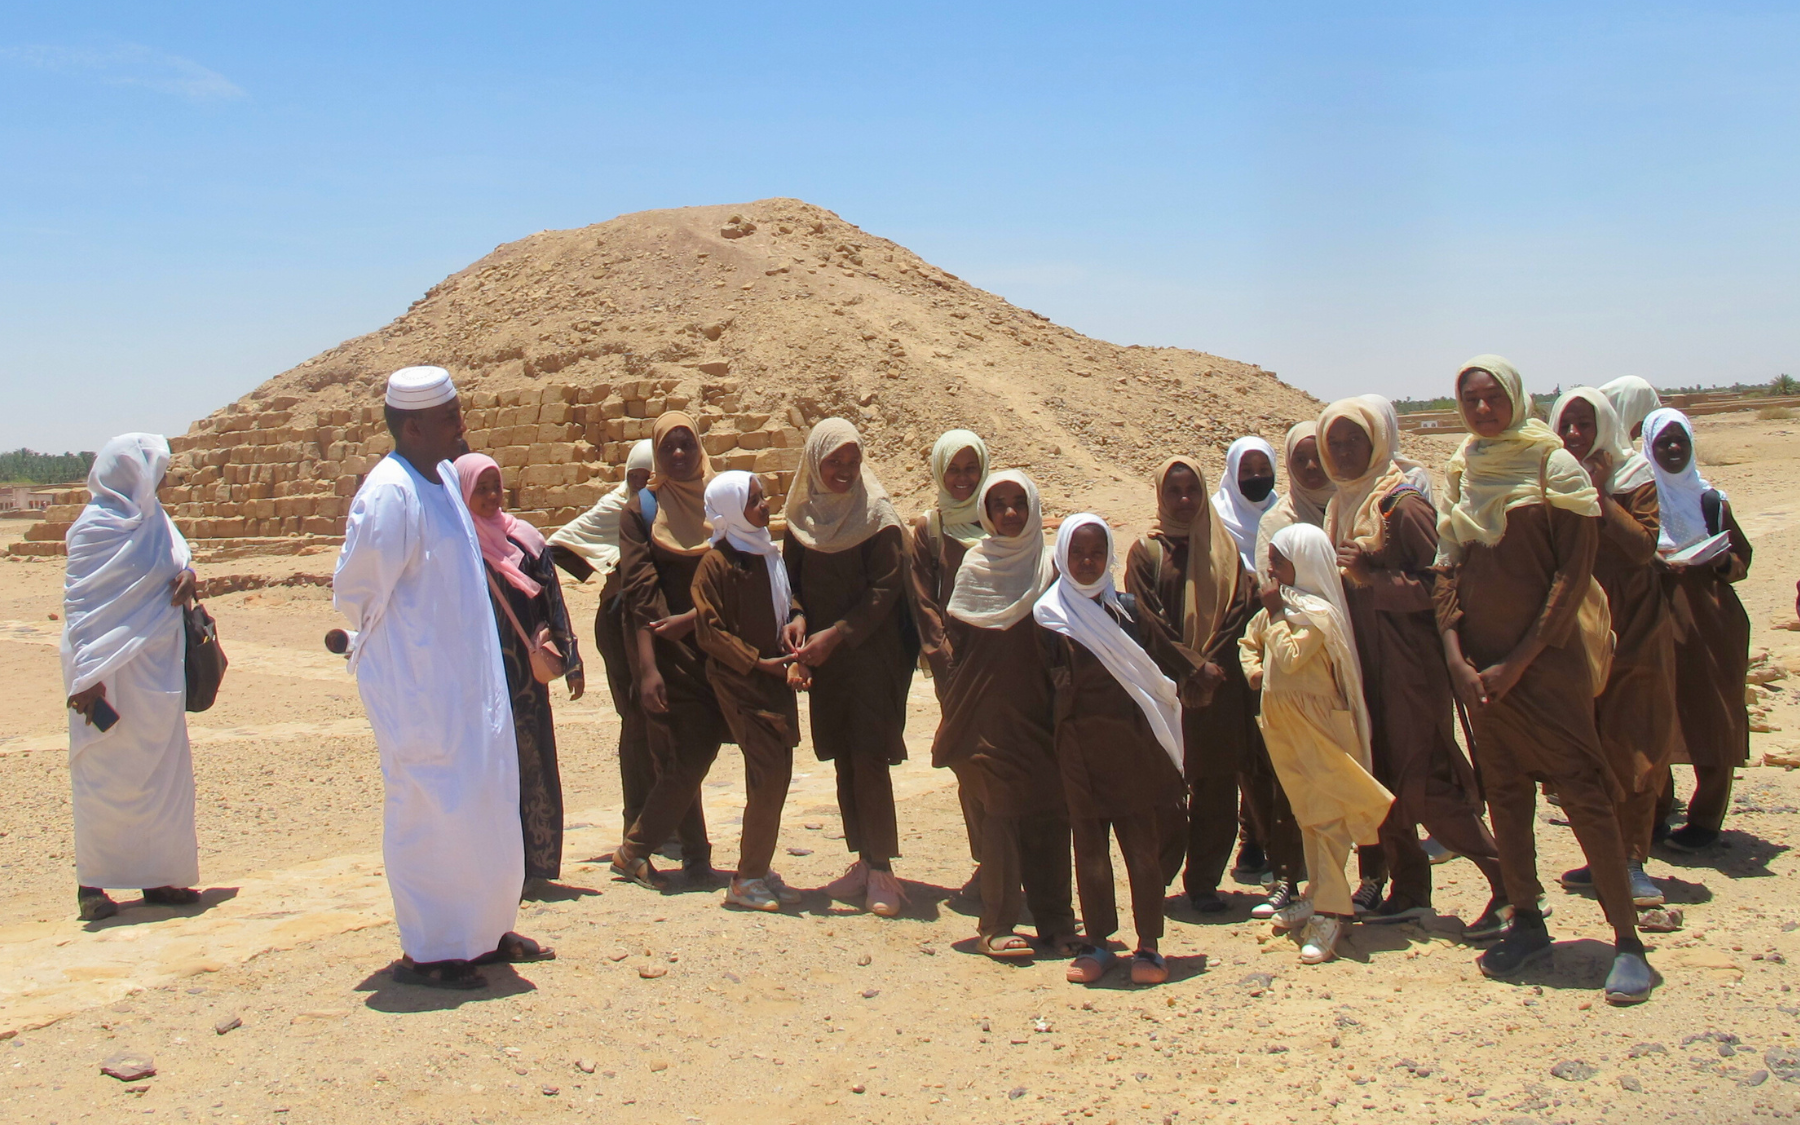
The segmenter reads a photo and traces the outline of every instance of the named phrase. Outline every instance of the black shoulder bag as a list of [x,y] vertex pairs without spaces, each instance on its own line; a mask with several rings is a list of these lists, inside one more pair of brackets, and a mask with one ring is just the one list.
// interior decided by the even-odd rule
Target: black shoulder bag
[[219,644],[215,620],[197,600],[183,612],[186,637],[185,673],[186,691],[186,710],[190,712],[205,712],[215,701],[229,663]]

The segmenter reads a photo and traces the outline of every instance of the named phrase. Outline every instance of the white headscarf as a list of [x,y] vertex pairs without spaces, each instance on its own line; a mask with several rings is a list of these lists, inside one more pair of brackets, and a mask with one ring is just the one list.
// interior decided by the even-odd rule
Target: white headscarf
[[1359,743],[1358,763],[1366,770],[1370,768],[1370,722],[1364,697],[1359,659],[1332,539],[1323,530],[1308,524],[1292,524],[1278,532],[1271,542],[1271,548],[1293,563],[1296,572],[1294,584],[1281,589],[1286,615],[1319,630],[1325,640],[1344,707],[1352,712]]
[[1622,376],[1603,385],[1600,389],[1612,405],[1629,444],[1632,428],[1646,421],[1650,413],[1661,406],[1660,396],[1654,387],[1638,376]]
[[1379,410],[1387,427],[1388,441],[1388,455],[1393,464],[1399,468],[1409,483],[1419,490],[1427,501],[1435,504],[1433,488],[1429,471],[1423,464],[1404,456],[1400,448],[1400,438],[1401,428],[1397,411],[1390,400],[1383,395],[1371,393],[1359,396]]
[[[983,629],[1008,629],[1026,616],[1054,578],[1050,548],[1044,541],[1038,489],[1024,472],[1008,470],[991,475],[976,495],[985,536],[968,549],[958,570],[953,593],[945,609],[955,619]],[[998,534],[985,506],[989,492],[1000,483],[1012,483],[1024,488],[1030,512],[1025,526],[1017,536],[1005,537]]]
[[132,659],[155,634],[178,627],[182,609],[171,603],[171,584],[191,560],[188,544],[157,501],[157,491],[172,455],[164,437],[134,432],[111,439],[98,454],[87,479],[92,498],[67,533],[68,560],[65,587],[65,627],[60,644],[66,691],[72,695],[99,683]]
[[[884,528],[900,522],[889,497],[873,471],[859,432],[853,424],[841,418],[826,418],[814,426],[806,440],[799,469],[795,475],[784,507],[789,533],[805,548],[833,554],[855,548]],[[865,450],[860,477],[845,494],[833,493],[820,478],[824,458],[851,443]]]
[[[937,491],[937,508],[943,533],[970,547],[984,536],[980,493],[989,473],[989,455],[984,439],[968,429],[953,429],[940,436],[934,445],[930,460],[932,475]],[[945,488],[944,477],[952,459],[964,449],[973,449],[977,454],[980,467],[980,476],[975,489],[967,500],[959,501]]]
[[1228,449],[1226,464],[1219,486],[1212,495],[1212,505],[1226,529],[1236,542],[1245,567],[1253,571],[1256,567],[1255,550],[1258,527],[1263,514],[1272,509],[1281,497],[1274,489],[1260,502],[1250,502],[1240,491],[1238,472],[1243,457],[1252,450],[1266,455],[1272,472],[1278,472],[1276,453],[1270,443],[1260,437],[1252,435],[1238,438]]
[[582,557],[602,573],[609,573],[619,564],[619,518],[633,495],[628,482],[630,473],[635,470],[654,471],[654,453],[650,439],[641,439],[633,445],[626,463],[626,479],[600,498],[588,511],[549,537],[549,544],[564,546]]
[[763,556],[767,565],[771,601],[774,609],[774,619],[778,630],[788,622],[792,599],[787,573],[779,550],[766,527],[755,527],[744,515],[753,476],[750,472],[739,470],[729,470],[717,474],[707,483],[704,493],[704,513],[712,529],[711,543],[716,546],[723,539],[742,552]]
[[1611,456],[1612,466],[1609,477],[1600,483],[1608,494],[1624,493],[1638,488],[1654,479],[1652,468],[1647,458],[1633,448],[1626,429],[1622,426],[1610,400],[1602,391],[1591,387],[1577,387],[1566,392],[1557,399],[1549,414],[1548,426],[1560,436],[1562,415],[1569,403],[1576,399],[1588,402],[1595,412],[1596,432],[1592,452],[1604,451]]
[[[1184,766],[1180,700],[1177,687],[1123,628],[1101,606],[1119,603],[1112,577],[1114,543],[1110,526],[1098,515],[1083,513],[1065,518],[1058,531],[1055,548],[1055,563],[1060,576],[1037,601],[1032,612],[1039,625],[1077,641],[1097,658],[1140,708],[1153,732],[1178,771]],[[1097,526],[1107,536],[1107,565],[1099,581],[1086,585],[1075,583],[1068,570],[1069,543],[1074,533],[1084,526]]]
[[[1687,466],[1678,474],[1669,474],[1651,457],[1651,463],[1657,486],[1660,511],[1659,551],[1664,554],[1672,554],[1710,537],[1701,502],[1702,495],[1713,487],[1698,472],[1698,451],[1691,422],[1683,412],[1670,408],[1659,408],[1646,417],[1643,433],[1645,450],[1650,452],[1657,435],[1668,426],[1678,426],[1687,432],[1691,452]],[[1721,501],[1727,498],[1721,490]]]

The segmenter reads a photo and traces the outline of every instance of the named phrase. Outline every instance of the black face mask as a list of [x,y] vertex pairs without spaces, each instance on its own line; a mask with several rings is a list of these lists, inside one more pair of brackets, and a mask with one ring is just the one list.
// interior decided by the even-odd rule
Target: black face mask
[[1275,489],[1275,479],[1272,475],[1265,477],[1256,477],[1240,480],[1239,485],[1239,490],[1246,499],[1253,503],[1259,503],[1269,496]]

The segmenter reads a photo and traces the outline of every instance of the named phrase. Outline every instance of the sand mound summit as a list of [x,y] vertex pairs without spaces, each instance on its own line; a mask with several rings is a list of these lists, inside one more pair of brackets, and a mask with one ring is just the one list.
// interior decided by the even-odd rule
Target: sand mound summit
[[515,508],[542,526],[559,526],[619,477],[628,447],[666,407],[694,412],[719,464],[762,472],[772,493],[785,494],[808,425],[837,414],[861,425],[881,475],[903,506],[929,497],[928,450],[943,429],[966,425],[988,438],[997,465],[1026,467],[1040,481],[1049,509],[1146,507],[1144,478],[1165,455],[1180,448],[1219,464],[1222,446],[1246,431],[1278,439],[1292,421],[1316,413],[1319,403],[1259,368],[1191,350],[1116,345],[1088,338],[966,283],[904,248],[800,200],[777,198],[753,203],[641,212],[576,230],[542,232],[506,245],[436,285],[395,321],[282,372],[177,438],[170,499],[184,530],[196,539],[338,534],[359,478],[389,447],[378,408],[386,374],[405,364],[434,363],[451,369],[463,393],[473,445],[505,465]]

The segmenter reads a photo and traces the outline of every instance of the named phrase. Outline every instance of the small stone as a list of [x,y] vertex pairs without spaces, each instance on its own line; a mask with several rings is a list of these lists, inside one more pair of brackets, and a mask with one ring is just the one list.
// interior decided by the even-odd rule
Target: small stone
[[1595,1076],[1598,1072],[1597,1068],[1581,1060],[1565,1060],[1554,1065],[1550,1071],[1551,1075],[1567,1081],[1574,1082],[1585,1081]]
[[1250,997],[1260,997],[1273,985],[1274,975],[1266,972],[1252,972],[1242,977],[1238,983],[1248,989]]
[[608,961],[619,962],[625,960],[631,955],[629,950],[619,949],[607,954]]
[[803,827],[808,830],[817,831],[823,829],[823,824],[816,822],[808,822],[803,825]]
[[1754,1087],[1762,1085],[1769,1078],[1769,1071],[1765,1069],[1758,1069],[1743,1079],[1739,1084],[1746,1087]]
[[858,966],[865,967],[869,966],[872,962],[872,957],[869,953],[865,952],[858,956],[857,962]]
[[862,1083],[855,1083],[850,1088],[852,1093],[857,1094],[862,1094],[866,1092],[866,1086]]
[[559,1087],[552,1085],[545,1085],[541,1087],[542,1095],[549,1097],[556,1097],[560,1092]]
[[1026,1092],[1026,1088],[1021,1085],[1010,1090],[1007,1095],[1010,1100],[1016,1100],[1024,1096]]
[[872,999],[876,997],[880,994],[880,990],[873,988],[866,988],[861,993],[862,998],[867,999]]
[[157,1073],[152,1056],[146,1053],[127,1051],[114,1054],[105,1060],[101,1067],[102,1073],[124,1082],[133,1082],[153,1076]]
[[1636,1044],[1628,1052],[1627,1059],[1635,1059],[1655,1054],[1668,1054],[1665,1046],[1659,1042],[1649,1042]]
[[667,1070],[670,1064],[666,1059],[657,1058],[651,1061],[649,1069],[653,1072],[659,1072]]
[[590,1074],[594,1073],[597,1065],[595,1061],[591,1059],[583,1058],[575,1061],[575,1067],[583,1073]]
[[1634,1092],[1642,1092],[1642,1085],[1640,1080],[1634,1076],[1626,1075],[1619,1078],[1619,1083],[1620,1087],[1626,1090]]
[[1763,1062],[1771,1073],[1784,1080],[1791,1081],[1800,1078],[1800,1052],[1785,1048],[1772,1048],[1765,1053]]
[[813,850],[809,848],[797,847],[789,847],[785,850],[790,856],[801,857],[807,856],[813,854]]
[[668,971],[667,965],[642,965],[638,969],[639,976],[644,979],[655,979],[665,976]]
[[236,1014],[216,1021],[213,1026],[215,1033],[222,1036],[233,1030],[242,1026],[242,1018]]

